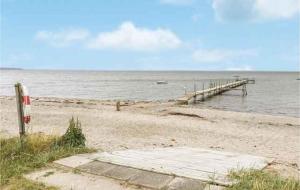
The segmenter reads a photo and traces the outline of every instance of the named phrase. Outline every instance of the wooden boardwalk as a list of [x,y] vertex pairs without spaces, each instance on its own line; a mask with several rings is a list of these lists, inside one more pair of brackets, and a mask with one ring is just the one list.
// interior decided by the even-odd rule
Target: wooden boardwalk
[[183,97],[179,98],[178,98],[176,102],[179,104],[188,104],[190,101],[198,99],[197,98],[197,96],[201,96],[202,101],[203,100],[206,98],[214,96],[222,93],[226,91],[231,90],[237,87],[242,86],[243,86],[243,95],[247,95],[245,85],[249,83],[249,81],[253,83],[254,83],[254,80],[244,79],[242,80],[238,80],[224,83],[220,82],[211,84],[210,87],[210,88],[192,92],[186,93]]

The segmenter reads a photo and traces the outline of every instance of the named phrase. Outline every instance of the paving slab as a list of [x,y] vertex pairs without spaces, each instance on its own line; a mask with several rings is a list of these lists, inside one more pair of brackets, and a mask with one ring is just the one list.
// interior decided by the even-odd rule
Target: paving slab
[[92,162],[92,160],[87,158],[75,155],[76,156],[73,156],[65,158],[55,161],[54,162],[54,163],[62,165],[68,167],[74,168],[84,164],[86,164],[90,162]]
[[120,183],[120,181],[114,180],[106,177],[87,174],[82,173],[76,174],[71,171],[67,172],[65,171],[61,171],[57,169],[45,169],[33,172],[24,176],[28,179],[35,181],[44,183],[49,186],[55,186],[62,190],[138,190],[133,186],[128,186],[130,185]]
[[174,176],[167,175],[163,174],[156,173],[148,171],[141,171],[139,174],[131,178],[130,178],[128,182],[131,184],[133,184],[150,188],[157,189],[161,189],[167,186],[174,178]]
[[199,180],[190,179],[186,178],[177,177],[171,181],[166,189],[169,190],[204,190],[206,186],[207,185],[203,182]]
[[131,168],[123,166],[117,166],[111,169],[110,169],[102,174],[103,176],[110,177],[112,178],[121,180],[126,181],[142,172],[141,171],[141,170],[133,168]]
[[97,175],[102,175],[103,173],[116,167],[116,165],[111,164],[97,161],[94,161],[90,162],[86,164],[82,165],[76,168],[78,169],[85,172]]

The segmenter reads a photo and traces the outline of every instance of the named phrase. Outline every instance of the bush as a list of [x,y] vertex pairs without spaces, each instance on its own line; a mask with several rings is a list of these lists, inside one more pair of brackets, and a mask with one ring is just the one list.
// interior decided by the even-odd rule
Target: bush
[[75,122],[73,116],[69,122],[69,126],[66,132],[61,138],[59,141],[59,145],[69,146],[74,147],[84,147],[85,145],[86,138],[82,132],[81,124],[78,119],[78,117],[76,121]]

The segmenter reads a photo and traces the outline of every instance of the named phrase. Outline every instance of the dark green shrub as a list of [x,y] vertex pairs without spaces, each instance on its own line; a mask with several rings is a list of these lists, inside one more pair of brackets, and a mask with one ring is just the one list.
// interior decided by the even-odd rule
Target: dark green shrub
[[72,117],[69,122],[69,126],[65,134],[60,139],[58,144],[60,145],[64,145],[68,146],[75,147],[85,146],[85,143],[86,139],[83,133],[82,132],[81,124],[78,119],[77,117],[76,122],[73,117]]

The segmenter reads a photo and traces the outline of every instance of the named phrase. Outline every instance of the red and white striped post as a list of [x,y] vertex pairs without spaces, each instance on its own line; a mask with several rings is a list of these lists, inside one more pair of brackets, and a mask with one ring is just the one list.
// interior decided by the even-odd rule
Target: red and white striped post
[[31,118],[30,117],[30,98],[28,94],[27,88],[20,83],[18,83],[16,84],[15,85],[16,99],[18,115],[19,128],[19,132],[21,139],[25,134],[25,125],[28,124],[29,124]]
[[25,125],[29,123],[31,119],[30,112],[30,96],[29,96],[27,88],[23,85],[22,86],[22,103],[24,112],[22,113],[24,113],[23,118]]

